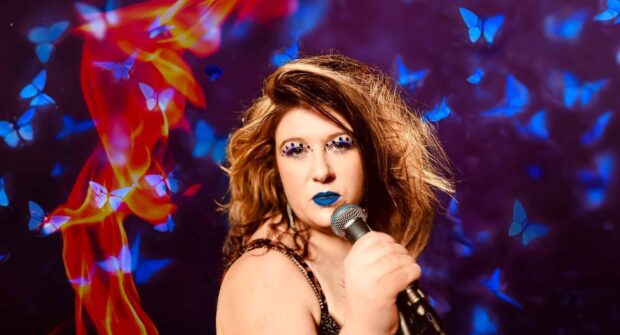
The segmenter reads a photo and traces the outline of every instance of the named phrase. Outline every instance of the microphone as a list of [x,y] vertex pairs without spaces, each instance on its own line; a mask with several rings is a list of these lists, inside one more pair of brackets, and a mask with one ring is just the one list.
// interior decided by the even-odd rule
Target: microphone
[[[432,334],[446,335],[441,319],[437,313],[428,302],[425,297],[419,286],[418,281],[414,281],[403,291],[398,294],[397,299],[397,306],[399,311],[400,323],[399,334],[405,335],[424,334],[428,330]],[[336,208],[332,214],[331,219],[331,227],[333,232],[337,235],[345,238],[353,243],[365,234],[371,231],[366,222],[367,216],[365,211],[359,206],[352,204],[345,204]]]

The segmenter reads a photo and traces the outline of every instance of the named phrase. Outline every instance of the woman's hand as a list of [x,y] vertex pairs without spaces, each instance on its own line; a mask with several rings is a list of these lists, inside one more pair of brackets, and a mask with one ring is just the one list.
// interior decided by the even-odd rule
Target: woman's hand
[[346,306],[343,330],[347,329],[346,333],[357,334],[394,334],[398,331],[399,321],[396,300],[398,293],[402,291],[412,282],[421,276],[421,268],[403,246],[395,242],[393,238],[385,233],[375,232],[369,232],[356,241],[344,261],[346,300]]

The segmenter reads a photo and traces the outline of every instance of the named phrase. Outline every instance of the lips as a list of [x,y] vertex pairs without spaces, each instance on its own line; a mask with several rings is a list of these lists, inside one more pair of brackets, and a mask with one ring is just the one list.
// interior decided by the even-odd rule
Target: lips
[[321,192],[316,194],[313,198],[313,200],[317,205],[322,206],[328,206],[332,204],[338,200],[340,196],[338,193],[327,191],[329,192]]

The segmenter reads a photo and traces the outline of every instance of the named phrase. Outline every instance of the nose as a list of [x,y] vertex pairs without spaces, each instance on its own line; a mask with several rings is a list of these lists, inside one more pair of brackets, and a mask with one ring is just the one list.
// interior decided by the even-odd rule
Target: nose
[[334,172],[329,163],[326,156],[326,152],[323,150],[318,151],[320,152],[315,152],[312,169],[313,180],[320,183],[328,183],[333,180],[335,176]]

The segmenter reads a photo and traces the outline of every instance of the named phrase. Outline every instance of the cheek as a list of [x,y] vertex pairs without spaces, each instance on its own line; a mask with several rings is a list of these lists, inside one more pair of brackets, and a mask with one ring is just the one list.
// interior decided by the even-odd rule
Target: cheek
[[297,183],[300,183],[301,179],[300,177],[301,173],[301,169],[295,167],[294,165],[280,157],[277,160],[278,173],[279,173],[281,181],[285,191],[288,195],[288,190],[295,189],[298,187]]

